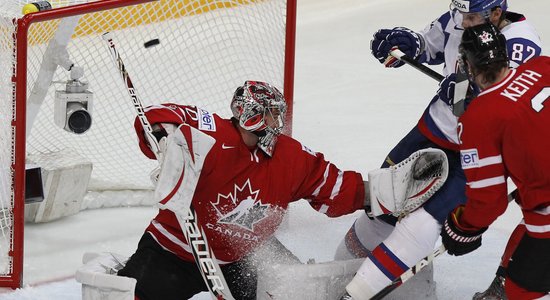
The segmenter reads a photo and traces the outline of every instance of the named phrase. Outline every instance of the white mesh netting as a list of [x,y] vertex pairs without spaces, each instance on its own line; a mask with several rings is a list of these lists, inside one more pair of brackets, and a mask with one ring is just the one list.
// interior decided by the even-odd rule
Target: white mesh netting
[[[84,80],[90,82],[89,90],[94,93],[91,130],[79,135],[67,132],[54,124],[54,91],[64,89],[64,85],[56,82],[64,82],[69,79],[69,72],[61,67],[54,68],[48,78],[46,69],[53,64],[52,58],[44,53],[56,34],[60,20],[37,23],[30,26],[28,37],[27,95],[38,109],[35,118],[27,113],[33,127],[27,133],[27,157],[39,156],[58,151],[70,151],[93,163],[93,170],[89,189],[94,191],[115,190],[150,190],[152,186],[148,173],[157,165],[140,154],[133,128],[135,113],[132,103],[101,35],[108,31],[113,33],[115,42],[140,97],[144,105],[172,102],[196,105],[226,117],[230,117],[229,102],[235,88],[247,79],[267,81],[284,90],[286,0],[249,1],[181,0],[163,0],[106,11],[82,14],[66,48],[71,61],[84,69]],[[13,147],[12,124],[14,108],[11,78],[14,64],[14,19],[21,18],[22,5],[33,1],[0,0],[0,227],[0,274],[9,273],[10,214],[13,199],[12,174]],[[83,1],[51,1],[54,8],[87,2]],[[160,45],[146,49],[143,44],[152,39],[159,39]]]

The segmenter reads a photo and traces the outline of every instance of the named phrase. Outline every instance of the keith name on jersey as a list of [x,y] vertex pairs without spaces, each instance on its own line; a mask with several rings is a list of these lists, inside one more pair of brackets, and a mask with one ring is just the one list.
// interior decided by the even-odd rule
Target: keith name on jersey
[[538,82],[542,75],[533,71],[529,70],[525,70],[520,74],[501,92],[501,95],[515,102],[523,95],[537,82]]

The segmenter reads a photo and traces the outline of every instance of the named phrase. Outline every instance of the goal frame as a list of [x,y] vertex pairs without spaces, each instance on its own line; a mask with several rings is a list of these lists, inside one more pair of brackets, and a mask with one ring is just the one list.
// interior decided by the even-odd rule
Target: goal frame
[[[25,163],[26,155],[17,155],[26,152],[26,112],[27,90],[27,52],[29,27],[35,23],[113,9],[156,1],[154,0],[100,0],[100,1],[57,8],[25,15],[21,18],[15,20],[17,28],[14,38],[15,48],[14,54],[16,63],[12,75],[12,99],[14,106],[14,111],[11,123],[12,137],[12,150],[15,155],[12,159],[11,166],[13,173],[12,179],[13,195],[13,206],[12,210],[13,224],[12,244],[9,254],[12,258],[12,273],[5,276],[0,276],[0,287],[8,287],[13,289],[21,288],[23,281],[24,231],[25,187]],[[287,0],[286,17],[284,60],[284,95],[288,105],[286,129],[285,133],[290,135],[292,131],[293,99],[294,75],[296,24],[296,0]]]

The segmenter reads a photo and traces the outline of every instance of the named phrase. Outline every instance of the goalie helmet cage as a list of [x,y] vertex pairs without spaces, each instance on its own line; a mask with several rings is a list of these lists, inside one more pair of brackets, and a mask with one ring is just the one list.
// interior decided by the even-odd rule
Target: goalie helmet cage
[[[0,276],[0,287],[18,288],[22,285],[25,170],[25,163],[36,162],[43,166],[52,157],[82,158],[92,163],[93,168],[88,191],[137,190],[150,191],[153,187],[148,175],[157,163],[147,159],[139,151],[133,125],[135,110],[101,35],[106,32],[112,33],[140,98],[145,106],[165,102],[192,104],[225,117],[231,117],[229,106],[234,89],[249,79],[269,82],[282,90],[289,105],[287,133],[291,134],[293,89],[296,0],[109,0],[97,1],[75,0],[51,0],[52,9],[25,15],[21,14],[22,6],[33,1],[15,0],[0,0]],[[83,68],[85,81],[89,82],[89,90],[93,93],[92,128],[83,134],[72,134],[54,124],[55,90],[64,90],[64,84],[70,77],[66,61]],[[148,47],[143,44],[156,39],[161,43]]]

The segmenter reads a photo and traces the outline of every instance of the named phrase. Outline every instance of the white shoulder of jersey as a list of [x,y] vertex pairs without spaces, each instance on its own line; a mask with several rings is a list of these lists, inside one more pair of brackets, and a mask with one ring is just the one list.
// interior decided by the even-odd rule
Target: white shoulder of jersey
[[[458,56],[458,49],[463,31],[460,26],[458,26],[456,22],[461,21],[460,17],[458,20],[452,17],[450,13],[446,13],[434,21],[423,30],[421,32],[424,38],[426,50],[429,55],[428,62],[438,57],[444,56],[444,67],[443,72],[445,76],[456,71],[455,70],[456,63]],[[443,61],[439,61],[439,63],[443,63]]]
[[510,61],[510,67],[515,68],[521,64],[541,54],[542,44],[540,38],[532,24],[526,20],[515,22],[504,27],[501,31],[504,35],[506,37],[509,57]]
[[540,38],[535,28],[531,23],[526,20],[522,20],[524,21],[514,22],[509,25],[502,28],[501,33],[502,32],[508,41],[515,38],[519,38],[531,41],[538,46],[541,47],[542,43]]

